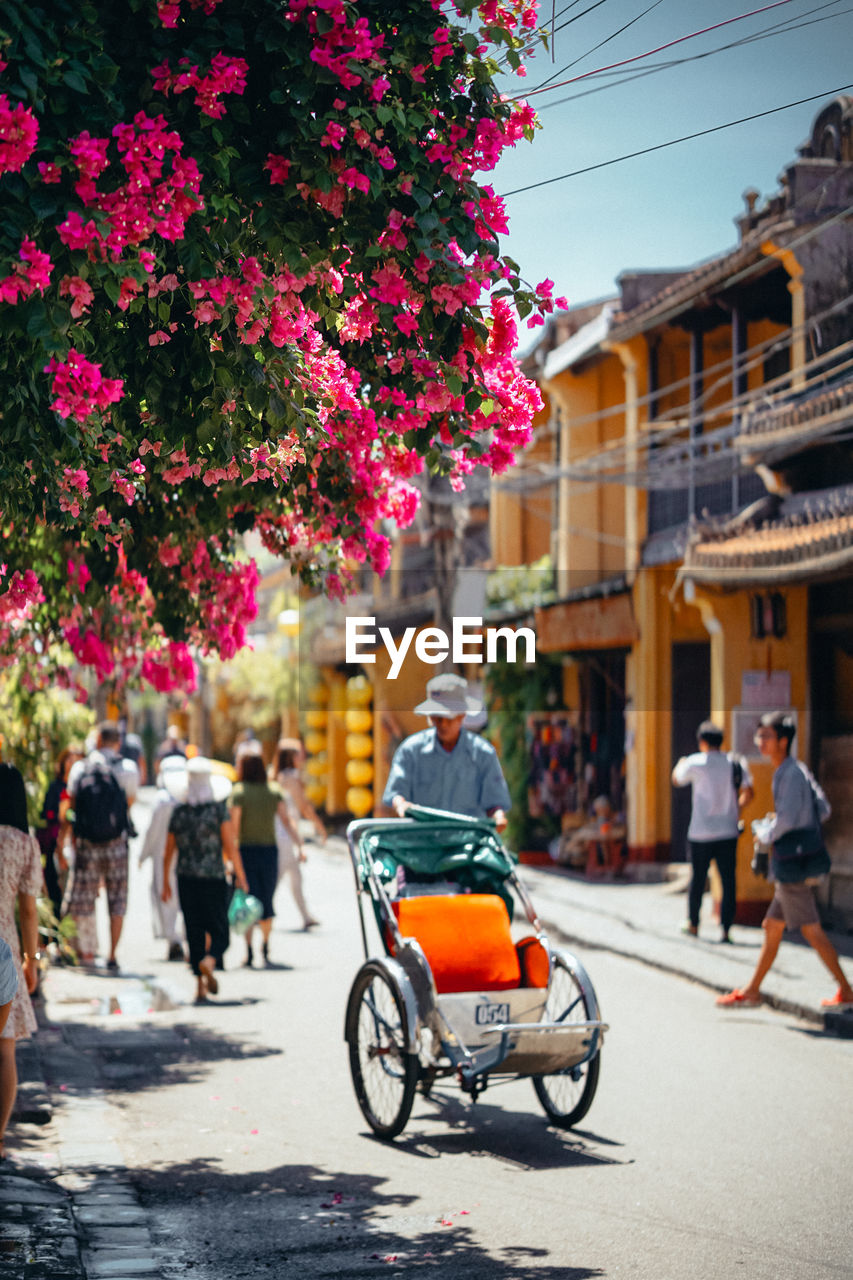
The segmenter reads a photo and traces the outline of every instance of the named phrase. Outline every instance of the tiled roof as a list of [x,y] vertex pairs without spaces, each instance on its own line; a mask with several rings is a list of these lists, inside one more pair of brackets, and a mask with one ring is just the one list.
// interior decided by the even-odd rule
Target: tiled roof
[[758,514],[755,523],[749,520],[748,513],[717,526],[700,526],[694,533],[686,552],[682,573],[687,577],[728,585],[753,585],[811,580],[853,571],[853,486],[845,486],[838,489],[794,496],[779,507],[775,518],[761,518],[767,506],[756,504]]
[[[692,270],[678,277],[669,285],[628,311],[617,313],[612,322],[610,336],[613,341],[624,340],[644,330],[653,322],[660,322],[683,309],[707,289],[717,288],[731,276],[749,264],[762,259],[761,245],[771,237],[776,237],[790,225],[788,220],[762,226],[744,237],[740,244],[726,253],[700,264]],[[769,270],[775,263],[769,256],[766,260]]]
[[853,419],[853,373],[848,373],[829,386],[823,385],[797,396],[789,396],[778,403],[753,410],[744,416],[735,445],[740,452],[762,457],[769,461],[800,451],[813,442],[849,424]]

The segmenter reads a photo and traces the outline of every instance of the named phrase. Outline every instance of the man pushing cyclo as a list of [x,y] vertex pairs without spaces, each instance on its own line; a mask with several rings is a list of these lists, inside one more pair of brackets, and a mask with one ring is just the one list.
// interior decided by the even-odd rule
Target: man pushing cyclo
[[464,718],[481,713],[483,703],[469,693],[467,681],[457,675],[443,674],[432,678],[426,685],[427,698],[415,707],[415,713],[428,717],[430,727],[406,738],[395,752],[383,797],[383,805],[402,818],[411,804],[480,818],[491,817],[499,833],[507,826],[506,813],[511,803],[508,788],[494,748],[479,735],[463,727]]

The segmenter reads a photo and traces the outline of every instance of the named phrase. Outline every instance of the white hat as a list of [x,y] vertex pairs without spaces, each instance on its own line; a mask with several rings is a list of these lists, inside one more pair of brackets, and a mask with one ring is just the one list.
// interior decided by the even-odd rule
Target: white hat
[[[189,760],[176,757],[177,766],[164,759],[161,766],[161,778],[164,788],[181,804],[189,799],[199,802],[206,798],[211,798],[216,801],[224,800],[230,795],[232,788],[231,780],[216,769],[213,761],[197,755]],[[169,762],[168,769],[163,767]]]
[[426,685],[427,699],[414,708],[415,713],[430,716],[455,717],[459,715],[474,715],[482,709],[482,702],[469,694],[467,682],[461,677],[452,673],[439,675],[431,679]]

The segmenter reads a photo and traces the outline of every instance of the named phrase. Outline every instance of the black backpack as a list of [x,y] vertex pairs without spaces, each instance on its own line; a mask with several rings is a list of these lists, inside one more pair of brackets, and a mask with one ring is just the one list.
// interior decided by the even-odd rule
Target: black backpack
[[93,843],[103,844],[116,839],[129,830],[128,807],[125,793],[115,774],[108,764],[100,761],[88,762],[79,779],[74,800],[74,833],[78,836]]

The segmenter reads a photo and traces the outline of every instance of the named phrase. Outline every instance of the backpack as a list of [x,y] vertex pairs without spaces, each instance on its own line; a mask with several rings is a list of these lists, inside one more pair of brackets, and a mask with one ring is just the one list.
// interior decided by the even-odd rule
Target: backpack
[[129,829],[127,799],[123,789],[115,774],[108,764],[100,761],[94,761],[87,764],[78,781],[74,801],[74,833],[78,836],[93,843],[103,844],[116,839]]

